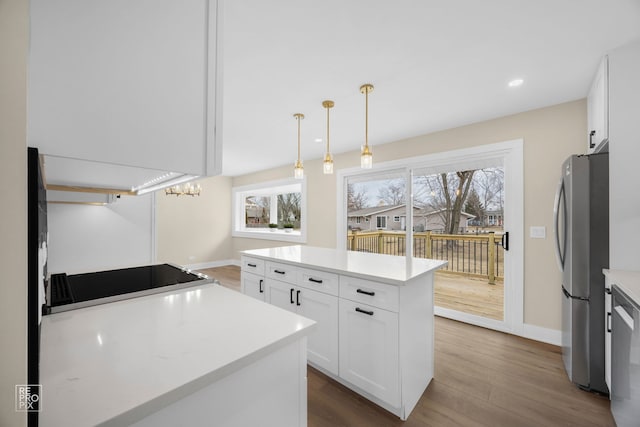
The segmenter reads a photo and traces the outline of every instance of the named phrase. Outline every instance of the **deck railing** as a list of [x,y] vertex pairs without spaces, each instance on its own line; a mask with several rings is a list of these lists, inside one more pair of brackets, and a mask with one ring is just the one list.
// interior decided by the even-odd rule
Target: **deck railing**
[[[413,256],[417,257],[446,260],[448,264],[443,270],[451,273],[473,277],[486,278],[490,284],[495,284],[496,279],[500,280],[504,278],[504,251],[500,243],[500,236],[493,232],[473,235],[457,235],[433,233],[429,232],[413,233]],[[347,248],[350,250],[404,256],[406,245],[406,233],[385,231],[355,232],[350,231],[347,236]]]

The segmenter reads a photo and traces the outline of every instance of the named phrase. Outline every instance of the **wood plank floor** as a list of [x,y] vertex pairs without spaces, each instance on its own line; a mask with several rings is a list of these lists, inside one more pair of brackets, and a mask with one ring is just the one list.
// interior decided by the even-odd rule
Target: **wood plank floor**
[[[580,390],[568,381],[562,363],[560,348],[514,336],[437,317],[435,324],[435,373],[433,379],[407,421],[403,422],[394,416],[312,368],[308,368],[308,427],[365,426],[471,426],[539,427],[556,426],[615,426],[610,412],[608,398]],[[223,286],[240,290],[240,271],[238,267],[226,266],[201,271],[219,280]]]

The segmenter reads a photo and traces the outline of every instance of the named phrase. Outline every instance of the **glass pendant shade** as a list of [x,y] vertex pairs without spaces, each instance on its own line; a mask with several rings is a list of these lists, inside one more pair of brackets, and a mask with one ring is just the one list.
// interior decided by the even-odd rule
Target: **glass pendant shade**
[[362,147],[361,158],[361,168],[364,169],[371,169],[372,167],[372,154],[368,146],[364,146]]
[[301,161],[297,161],[294,168],[294,178],[297,179],[303,179],[304,175],[304,171],[303,166]]
[[328,152],[325,156],[323,163],[323,173],[326,174],[332,174],[333,172],[333,160],[330,154]]

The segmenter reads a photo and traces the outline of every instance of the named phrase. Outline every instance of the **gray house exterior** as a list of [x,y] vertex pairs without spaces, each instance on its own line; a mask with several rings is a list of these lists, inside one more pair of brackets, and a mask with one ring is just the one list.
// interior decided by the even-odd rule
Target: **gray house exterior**
[[[381,206],[366,208],[354,211],[348,212],[348,227],[350,230],[373,231],[379,230],[396,231],[405,231],[407,214],[405,204]],[[444,228],[444,220],[441,215],[442,211],[435,211],[413,207],[413,222],[414,230],[418,232],[425,231],[443,232]],[[460,233],[466,232],[468,221],[475,216],[462,211],[460,215]]]

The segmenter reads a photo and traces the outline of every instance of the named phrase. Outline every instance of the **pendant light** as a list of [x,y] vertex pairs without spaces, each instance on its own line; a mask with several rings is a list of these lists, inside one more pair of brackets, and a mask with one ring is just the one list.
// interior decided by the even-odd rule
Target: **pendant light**
[[294,179],[303,179],[304,174],[302,162],[300,158],[300,119],[304,119],[304,115],[300,113],[297,113],[293,115],[296,119],[298,124],[297,145],[297,159],[295,163],[294,170]]
[[370,84],[365,84],[360,87],[360,92],[365,94],[365,143],[362,147],[361,156],[361,168],[366,169],[370,169],[372,166],[372,153],[369,147],[368,142],[368,94],[373,91],[374,87]]
[[330,138],[329,115],[330,109],[334,107],[334,102],[330,100],[326,100],[322,102],[322,106],[327,109],[327,126],[326,147],[326,151],[323,164],[323,170],[324,174],[333,174],[333,160],[330,151]]

